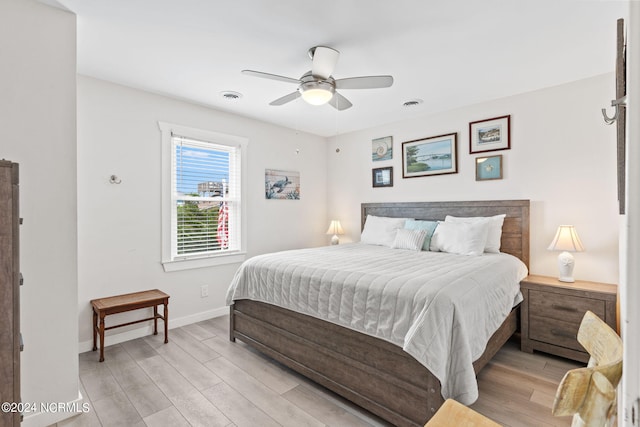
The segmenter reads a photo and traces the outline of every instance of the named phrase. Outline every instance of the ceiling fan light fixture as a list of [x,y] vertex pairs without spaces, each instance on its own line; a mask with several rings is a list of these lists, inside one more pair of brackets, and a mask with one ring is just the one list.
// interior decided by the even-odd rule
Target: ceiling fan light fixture
[[331,83],[324,81],[309,81],[300,85],[299,90],[303,99],[308,103],[312,105],[322,105],[327,103],[334,97],[335,89]]
[[245,69],[241,73],[252,76],[298,84],[297,90],[268,103],[272,106],[280,106],[296,100],[301,97],[307,103],[313,105],[323,105],[328,103],[338,111],[343,111],[354,106],[349,100],[338,92],[343,89],[370,89],[390,87],[393,83],[393,77],[389,75],[352,77],[335,80],[332,75],[339,56],[339,51],[326,46],[315,46],[308,51],[312,61],[312,68],[298,79],[279,75]]

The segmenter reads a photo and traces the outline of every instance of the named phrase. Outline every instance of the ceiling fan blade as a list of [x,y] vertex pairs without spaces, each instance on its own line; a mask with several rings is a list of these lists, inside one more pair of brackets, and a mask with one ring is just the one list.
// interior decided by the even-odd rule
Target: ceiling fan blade
[[300,84],[300,80],[288,77],[273,74],[262,72],[250,70],[242,70],[242,73],[251,76],[263,78],[275,80],[287,82],[298,84]]
[[300,97],[301,96],[300,92],[296,91],[289,94],[275,100],[270,103],[269,105],[275,106],[279,106],[285,104],[294,100]]
[[329,78],[333,72],[339,56],[339,52],[331,48],[323,46],[319,46],[312,48],[312,75],[319,78],[325,79],[325,80]]
[[361,89],[384,88],[392,86],[394,80],[392,76],[386,75],[384,76],[368,76],[348,78],[335,80],[336,89]]
[[329,102],[330,106],[331,105],[338,110],[341,111],[345,110],[351,107],[352,107],[352,103],[347,99],[343,96],[336,92],[332,98]]

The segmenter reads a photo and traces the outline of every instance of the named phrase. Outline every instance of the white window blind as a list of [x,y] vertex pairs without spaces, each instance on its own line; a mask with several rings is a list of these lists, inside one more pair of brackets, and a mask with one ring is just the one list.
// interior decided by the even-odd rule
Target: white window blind
[[171,191],[172,214],[171,219],[171,260],[180,260],[240,251],[241,237],[241,220],[240,216],[241,192],[241,147],[195,139],[171,133],[172,164]]

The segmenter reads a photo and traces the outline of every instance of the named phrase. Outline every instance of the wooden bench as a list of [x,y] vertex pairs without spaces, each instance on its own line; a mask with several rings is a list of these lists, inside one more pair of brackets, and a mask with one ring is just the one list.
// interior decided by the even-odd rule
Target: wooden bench
[[[164,320],[164,334],[165,338],[164,342],[168,344],[168,301],[170,296],[158,289],[150,290],[114,296],[96,299],[90,301],[93,309],[93,351],[97,351],[97,336],[99,333],[100,339],[100,355],[99,362],[104,362],[104,331],[150,320],[154,320],[154,335],[157,335],[157,322],[159,318]],[[153,316],[148,318],[143,319],[107,327],[105,327],[105,318],[107,315],[153,307]],[[164,304],[164,315],[158,314],[158,305]]]

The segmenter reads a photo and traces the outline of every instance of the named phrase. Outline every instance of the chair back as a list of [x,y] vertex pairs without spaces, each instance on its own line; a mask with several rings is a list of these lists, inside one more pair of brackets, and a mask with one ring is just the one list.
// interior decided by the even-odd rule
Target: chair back
[[560,416],[574,415],[572,427],[604,427],[616,416],[616,390],[622,374],[622,342],[617,333],[591,311],[587,311],[581,323],[578,333],[578,340],[591,356],[587,367],[571,370],[566,373],[557,390],[552,411],[553,415]]
[[583,319],[577,335],[578,341],[587,351],[591,356],[587,367],[598,367],[600,371],[616,388],[621,378],[622,372],[621,366],[622,364],[623,348],[621,339],[615,331],[591,311],[587,311]]

